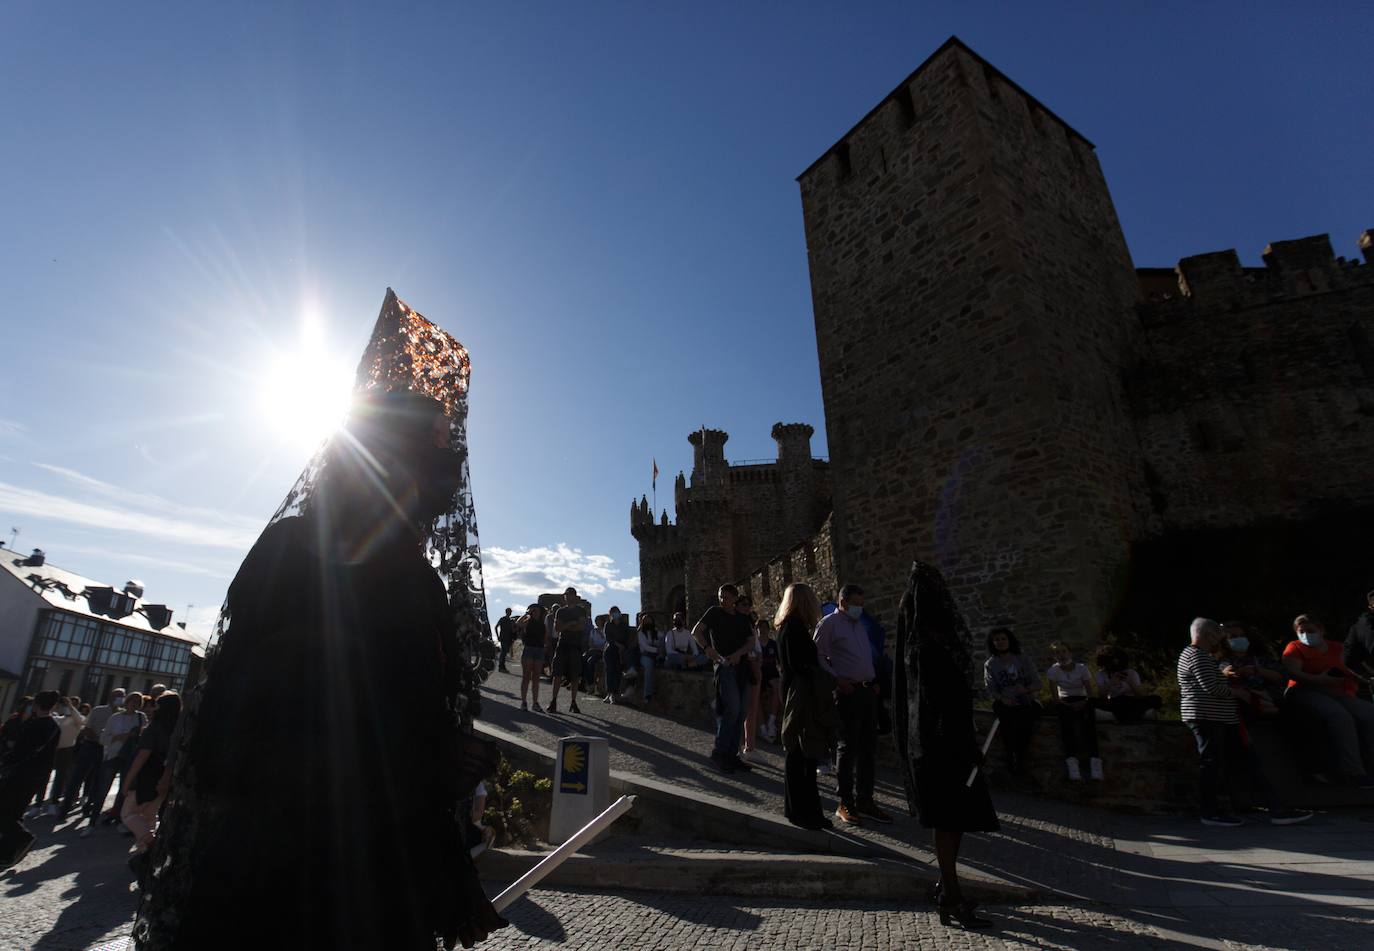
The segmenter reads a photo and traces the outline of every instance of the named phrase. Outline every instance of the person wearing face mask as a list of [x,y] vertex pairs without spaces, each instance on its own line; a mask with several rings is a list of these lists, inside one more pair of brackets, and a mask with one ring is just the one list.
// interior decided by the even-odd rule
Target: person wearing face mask
[[1295,639],[1284,647],[1283,660],[1290,677],[1285,702],[1304,725],[1319,732],[1332,747],[1339,772],[1361,788],[1374,789],[1374,704],[1359,700],[1356,695],[1359,679],[1343,662],[1343,644],[1326,640],[1323,624],[1305,613],[1294,620]]
[[817,626],[814,638],[821,666],[835,678],[836,713],[839,726],[838,761],[837,773],[840,801],[835,815],[844,824],[860,824],[860,816],[882,823],[890,823],[893,819],[875,803],[874,794],[878,694],[880,690],[873,661],[873,651],[862,619],[865,596],[863,589],[856,584],[846,584],[840,589],[838,609],[823,618]]
[[1181,718],[1194,735],[1199,758],[1200,822],[1206,826],[1237,827],[1244,825],[1244,821],[1221,807],[1220,800],[1228,763],[1237,761],[1248,773],[1252,786],[1268,803],[1270,824],[1285,825],[1309,820],[1312,813],[1288,809],[1281,803],[1254,750],[1244,739],[1241,731],[1236,701],[1249,701],[1249,692],[1239,685],[1229,685],[1222,676],[1212,652],[1223,638],[1222,628],[1214,619],[1198,617],[1190,625],[1190,644],[1181,652],[1177,666]]
[[1248,628],[1240,622],[1231,621],[1223,624],[1224,639],[1218,660],[1222,674],[1231,682],[1238,683],[1250,693],[1250,701],[1241,704],[1241,712],[1247,722],[1255,717],[1269,717],[1278,714],[1278,705],[1286,679],[1283,667],[1270,653],[1262,639],[1251,636]]

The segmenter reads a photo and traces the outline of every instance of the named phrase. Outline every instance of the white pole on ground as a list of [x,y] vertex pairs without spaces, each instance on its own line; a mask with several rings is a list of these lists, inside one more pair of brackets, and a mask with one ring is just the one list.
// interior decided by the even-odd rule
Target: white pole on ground
[[[983,757],[985,757],[989,750],[1000,723],[1000,718],[994,719],[981,750]],[[979,769],[979,765],[975,765],[971,771],[966,782],[966,787],[971,787]]]
[[553,871],[582,846],[586,844],[632,807],[637,797],[631,795],[623,796],[592,820],[500,894],[493,902],[493,906],[498,913],[502,912]]

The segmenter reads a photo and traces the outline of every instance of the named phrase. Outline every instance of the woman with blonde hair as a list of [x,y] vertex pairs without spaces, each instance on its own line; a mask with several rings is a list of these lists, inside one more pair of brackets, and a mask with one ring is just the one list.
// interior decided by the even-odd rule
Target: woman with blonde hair
[[814,639],[814,630],[820,619],[820,603],[814,591],[807,584],[793,583],[785,590],[776,615],[784,706],[782,740],[785,751],[784,815],[794,825],[813,830],[833,827],[822,811],[816,780],[817,762],[828,755],[835,735],[833,679],[820,665]]

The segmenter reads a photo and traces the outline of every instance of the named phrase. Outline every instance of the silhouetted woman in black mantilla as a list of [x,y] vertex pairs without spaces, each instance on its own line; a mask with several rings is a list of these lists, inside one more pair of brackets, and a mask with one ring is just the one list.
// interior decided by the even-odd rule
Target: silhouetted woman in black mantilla
[[991,923],[978,916],[972,902],[964,900],[957,873],[958,851],[965,831],[998,831],[998,820],[980,769],[971,787],[965,786],[971,768],[982,763],[972,716],[972,661],[968,650],[969,632],[937,568],[916,560],[899,612],[897,651],[902,665],[895,681],[895,724],[910,812],[919,817],[923,827],[934,829],[935,847],[941,878],[936,887],[940,918],[947,925],[952,915],[963,927],[980,927]]
[[469,945],[505,924],[485,899],[462,837],[456,807],[491,765],[490,751],[464,739],[455,713],[460,661],[455,624],[444,584],[421,548],[427,525],[449,505],[461,477],[441,403],[418,393],[392,392],[360,395],[344,431],[332,440],[308,509],[270,525],[246,557],[227,594],[230,627],[221,641],[184,749],[168,818],[175,842],[153,859],[166,865],[151,886],[134,935],[140,949],[365,948],[435,951],[436,941]]

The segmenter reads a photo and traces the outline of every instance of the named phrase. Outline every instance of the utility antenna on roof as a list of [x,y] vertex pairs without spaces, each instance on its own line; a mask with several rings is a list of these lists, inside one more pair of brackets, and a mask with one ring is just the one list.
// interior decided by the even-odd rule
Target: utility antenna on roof
[[9,547],[12,551],[15,547],[15,543],[20,532],[19,527],[11,527],[11,539]]

